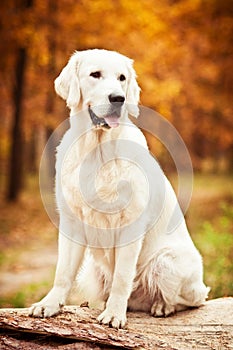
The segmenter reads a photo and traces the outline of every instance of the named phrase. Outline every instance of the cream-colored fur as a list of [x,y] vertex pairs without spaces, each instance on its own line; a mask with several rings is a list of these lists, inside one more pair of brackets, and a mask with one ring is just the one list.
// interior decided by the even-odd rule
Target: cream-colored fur
[[[37,317],[48,317],[58,313],[66,302],[74,281],[78,275],[79,286],[87,300],[91,302],[99,300],[105,302],[105,308],[98,318],[100,322],[111,325],[116,328],[125,326],[127,309],[148,311],[154,316],[168,315],[191,306],[200,306],[208,295],[208,289],[203,282],[202,260],[191,239],[171,186],[155,160],[151,160],[145,138],[141,132],[128,118],[128,114],[137,117],[138,113],[139,89],[131,60],[115,52],[103,50],[87,50],[74,54],[55,82],[55,90],[66,102],[71,111],[70,128],[64,136],[57,150],[56,179],[56,198],[60,216],[59,237],[59,252],[54,286],[45,298],[31,307],[30,314]],[[111,106],[108,97],[112,94],[125,97],[121,110],[118,126],[107,128],[103,126],[95,127],[92,123],[88,110],[90,107],[98,117],[107,119]],[[152,186],[139,164],[145,156],[156,173]],[[135,153],[135,159],[124,159],[124,153],[130,152],[127,146],[132,147],[131,154]],[[171,219],[175,209],[178,209],[178,217],[171,231]],[[151,192],[155,191],[155,200],[147,207]],[[94,72],[101,72],[101,77],[90,75]],[[157,219],[152,221],[153,215]]]

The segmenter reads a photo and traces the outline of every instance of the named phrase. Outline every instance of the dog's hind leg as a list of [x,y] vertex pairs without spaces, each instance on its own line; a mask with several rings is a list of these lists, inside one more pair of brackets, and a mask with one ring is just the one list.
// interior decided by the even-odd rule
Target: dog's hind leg
[[158,257],[156,264],[157,294],[155,297],[151,310],[152,315],[157,316],[167,316],[177,311],[184,310],[189,307],[197,307],[203,304],[208,294],[209,288],[206,287],[202,281],[202,264],[199,255],[188,256],[185,252],[181,255],[177,256],[175,251],[171,251],[164,254]]
[[[177,251],[169,248],[163,248],[150,261],[137,278],[137,283],[144,292],[144,299],[141,306],[136,300],[129,300],[129,304],[131,309],[143,310],[150,303],[151,305],[150,310],[152,315],[158,317],[167,316],[177,311],[183,310],[190,306],[199,306],[205,301],[209,289],[202,283],[202,270],[201,261],[198,255],[190,257],[189,255],[184,253],[177,256]],[[137,290],[132,294],[132,298],[138,294]],[[190,260],[185,261],[188,257]]]

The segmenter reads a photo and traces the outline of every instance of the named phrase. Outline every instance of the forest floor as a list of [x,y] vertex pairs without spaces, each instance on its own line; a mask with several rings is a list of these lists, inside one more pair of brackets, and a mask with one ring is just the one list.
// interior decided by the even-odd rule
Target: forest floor
[[26,189],[22,194],[18,203],[7,203],[2,199],[0,206],[1,217],[0,220],[0,306],[11,307],[22,307],[29,303],[35,301],[46,293],[50,286],[54,275],[57,255],[57,229],[49,219],[42,203],[39,190],[37,179],[30,179]]
[[[18,203],[6,203],[1,195],[0,207],[0,307],[25,307],[38,300],[45,295],[52,285],[57,257],[57,228],[50,222],[41,200],[37,179],[30,179]],[[195,175],[194,185],[191,203],[186,216],[187,222],[193,239],[204,258],[206,284],[212,287],[210,298],[233,295],[233,284],[232,280],[233,268],[232,260],[233,252],[233,195],[232,176]]]

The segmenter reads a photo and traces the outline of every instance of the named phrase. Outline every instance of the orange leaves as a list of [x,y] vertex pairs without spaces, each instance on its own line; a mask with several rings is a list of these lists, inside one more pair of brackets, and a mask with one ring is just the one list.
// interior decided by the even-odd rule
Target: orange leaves
[[[203,138],[206,145],[214,140],[222,152],[233,147],[233,139],[230,132],[232,125],[232,108],[231,104],[233,84],[232,63],[232,36],[233,26],[231,1],[171,0],[160,1],[152,0],[137,1],[133,0],[58,0],[34,0],[33,8],[22,11],[15,5],[15,1],[3,2],[1,7],[2,31],[1,53],[0,62],[6,77],[10,76],[12,68],[12,53],[17,45],[26,46],[30,55],[27,76],[27,100],[25,111],[26,119],[31,121],[33,113],[37,114],[40,109],[40,120],[45,126],[48,120],[45,105],[46,95],[52,88],[53,80],[74,50],[79,50],[97,47],[120,51],[134,59],[139,82],[142,89],[141,100],[143,104],[155,109],[175,123],[188,145],[191,152],[195,152],[195,137]],[[65,114],[56,99],[54,121]],[[213,131],[216,126],[225,137],[214,135]],[[197,127],[197,118],[204,121],[202,127]],[[10,82],[5,78],[5,88]],[[214,118],[217,110],[220,117]]]

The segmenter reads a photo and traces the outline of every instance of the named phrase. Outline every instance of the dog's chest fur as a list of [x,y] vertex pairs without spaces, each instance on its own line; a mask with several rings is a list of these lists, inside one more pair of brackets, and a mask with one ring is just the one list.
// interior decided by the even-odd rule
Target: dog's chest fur
[[[61,164],[61,185],[64,198],[71,211],[87,224],[96,226],[96,223],[101,223],[101,228],[119,227],[119,224],[128,224],[141,214],[146,205],[149,193],[145,189],[147,186],[147,180],[139,167],[129,159],[123,159],[122,154],[118,154],[120,147],[121,140],[129,139],[129,133],[134,140],[135,132],[141,136],[141,144],[144,148],[147,147],[145,140],[139,129],[128,126],[121,126],[117,131],[111,130],[94,129],[83,135],[74,142],[68,148]],[[103,216],[103,211],[107,214]]]

